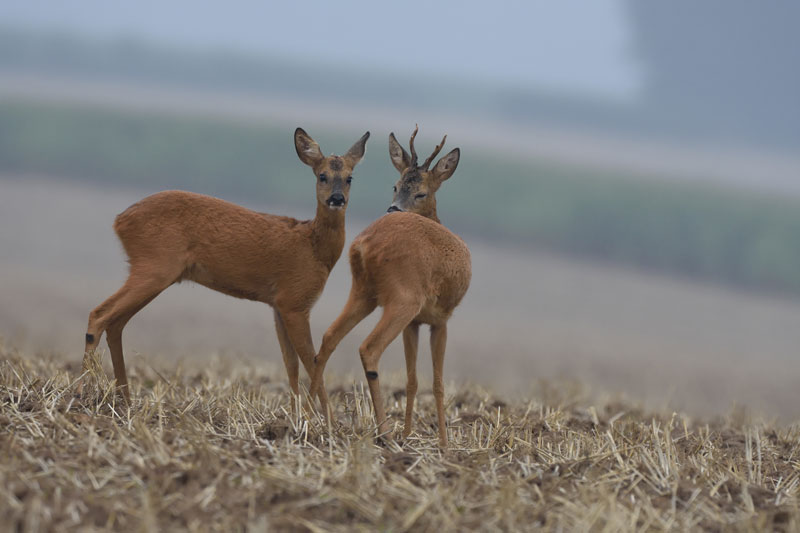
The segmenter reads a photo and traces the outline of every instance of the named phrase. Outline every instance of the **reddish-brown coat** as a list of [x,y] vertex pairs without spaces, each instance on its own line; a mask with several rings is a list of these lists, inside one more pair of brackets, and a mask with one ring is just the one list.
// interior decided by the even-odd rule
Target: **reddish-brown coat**
[[313,220],[301,221],[288,217],[256,212],[217,198],[185,191],[163,191],[147,197],[130,207],[116,218],[114,226],[131,264],[131,271],[150,269],[152,275],[164,276],[164,281],[178,282],[190,280],[232,296],[284,307],[293,306],[299,309],[310,309],[321,293],[331,269],[340,255],[344,244],[344,211],[331,211],[323,205],[318,205],[317,217]]
[[444,325],[467,292],[471,276],[470,253],[464,241],[441,224],[415,213],[403,212],[394,212],[387,214],[374,222],[355,238],[350,249],[351,270],[363,272],[359,279],[365,290],[376,295],[377,305],[382,307],[399,299],[409,299],[420,305],[420,310],[414,321],[432,325]]
[[[299,158],[312,168],[317,179],[316,192],[317,201],[316,218],[308,221],[256,212],[220,199],[184,191],[167,191],[154,194],[134,204],[116,218],[114,228],[130,261],[130,277],[119,290],[90,313],[85,346],[84,370],[88,369],[88,356],[98,345],[102,333],[106,332],[117,384],[128,398],[127,381],[122,350],[121,333],[129,319],[173,283],[190,280],[232,296],[263,302],[273,306],[277,333],[292,390],[299,394],[298,374],[299,360],[311,376],[315,352],[309,326],[309,314],[343,248],[345,236],[344,220],[352,170],[363,156],[369,132],[356,142],[344,156],[323,156],[317,143],[299,127],[295,133],[295,147]],[[324,406],[328,402],[323,385],[318,391]]]
[[413,144],[416,129],[410,140],[411,156],[390,136],[390,156],[401,177],[396,186],[391,211],[365,229],[352,243],[349,257],[353,280],[349,298],[342,312],[326,332],[317,358],[312,391],[321,383],[326,362],[342,338],[378,306],[384,307],[382,318],[361,346],[359,352],[368,382],[380,433],[386,433],[389,429],[379,383],[378,362],[387,345],[402,332],[407,368],[407,400],[403,436],[411,433],[413,408],[417,388],[416,365],[419,325],[431,325],[431,346],[434,374],[434,395],[437,403],[440,443],[444,448],[447,444],[444,409],[443,366],[448,320],[468,289],[471,276],[471,263],[469,250],[464,242],[440,223],[436,213],[435,195],[441,184],[455,172],[461,153],[457,148],[442,158],[431,171],[427,167],[444,144],[444,139],[422,166],[418,166]]

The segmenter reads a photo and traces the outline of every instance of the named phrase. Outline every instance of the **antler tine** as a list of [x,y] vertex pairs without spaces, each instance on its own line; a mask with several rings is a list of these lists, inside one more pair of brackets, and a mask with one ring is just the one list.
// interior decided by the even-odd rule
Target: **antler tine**
[[447,135],[444,136],[440,144],[436,146],[433,152],[425,161],[422,167],[425,170],[427,170],[429,165],[442,149],[446,141]]
[[414,143],[415,138],[418,132],[418,124],[415,124],[415,129],[411,136],[409,144],[410,146],[411,155],[412,159],[411,163],[411,167],[414,168],[417,166],[418,159],[417,154],[415,150]]

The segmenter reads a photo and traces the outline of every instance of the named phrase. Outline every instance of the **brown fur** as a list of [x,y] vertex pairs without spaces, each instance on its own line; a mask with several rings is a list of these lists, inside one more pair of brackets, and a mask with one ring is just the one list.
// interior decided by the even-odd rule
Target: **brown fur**
[[[432,171],[417,168],[412,160],[390,135],[390,154],[402,176],[396,189],[411,183],[427,191],[428,196],[420,201],[401,204],[410,212],[390,213],[375,221],[352,242],[349,255],[353,281],[348,301],[343,311],[325,333],[318,357],[312,390],[320,383],[326,362],[343,337],[378,306],[384,307],[383,316],[359,349],[381,433],[388,432],[388,427],[377,370],[379,360],[387,345],[402,332],[407,366],[407,401],[403,437],[411,433],[413,408],[417,387],[416,364],[419,324],[431,325],[431,346],[434,374],[434,390],[439,421],[440,444],[446,448],[447,440],[444,412],[443,364],[446,341],[447,322],[467,291],[471,276],[471,263],[469,250],[464,242],[440,223],[436,215],[434,194],[444,180],[455,171],[460,153],[457,149],[442,158]],[[398,207],[396,194],[393,206]]]
[[[295,133],[295,147],[301,160],[312,167],[317,178],[317,211],[314,220],[305,221],[253,211],[217,198],[183,191],[165,191],[146,197],[116,217],[114,228],[130,261],[130,277],[117,292],[90,313],[86,339],[85,354],[96,349],[102,333],[106,332],[117,384],[128,398],[127,381],[121,343],[122,330],[131,317],[170,285],[183,280],[190,280],[231,296],[263,302],[273,307],[277,333],[292,390],[299,395],[298,357],[311,377],[314,351],[309,324],[310,310],[320,295],[331,270],[341,254],[345,237],[344,219],[351,171],[364,155],[368,132],[343,156],[323,157],[318,145],[299,127]],[[319,390],[321,402],[327,405],[327,396],[323,385]],[[335,195],[345,203],[332,208],[331,200]],[[89,365],[85,355],[84,368]]]

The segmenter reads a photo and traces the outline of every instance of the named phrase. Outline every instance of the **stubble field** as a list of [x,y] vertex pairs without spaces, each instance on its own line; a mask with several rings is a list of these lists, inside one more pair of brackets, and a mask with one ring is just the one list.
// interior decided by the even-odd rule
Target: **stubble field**
[[[328,425],[317,414],[293,415],[284,372],[239,360],[217,359],[202,370],[188,371],[179,364],[162,367],[141,357],[131,366],[132,406],[121,403],[103,371],[91,373],[97,384],[76,399],[72,385],[79,374],[78,363],[23,353],[4,346],[0,355],[0,514],[6,518],[2,528],[15,531],[80,530],[368,531],[517,530],[796,530],[800,525],[800,425],[777,425],[734,410],[728,416],[702,420],[671,412],[647,412],[628,402],[591,396],[574,386],[541,383],[532,395],[507,401],[478,386],[447,386],[446,397],[450,449],[438,449],[434,405],[429,384],[422,383],[415,416],[416,430],[407,440],[375,442],[371,407],[361,379],[328,378],[336,421]],[[404,403],[404,375],[384,380],[396,437]]]

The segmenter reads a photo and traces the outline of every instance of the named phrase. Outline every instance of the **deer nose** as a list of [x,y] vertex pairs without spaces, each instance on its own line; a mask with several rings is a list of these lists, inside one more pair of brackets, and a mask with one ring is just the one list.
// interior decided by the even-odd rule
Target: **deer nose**
[[329,198],[327,204],[333,206],[340,206],[344,205],[345,201],[345,196],[341,193],[333,193]]
[[393,204],[387,209],[387,213],[396,212],[400,212],[401,210],[400,208]]

